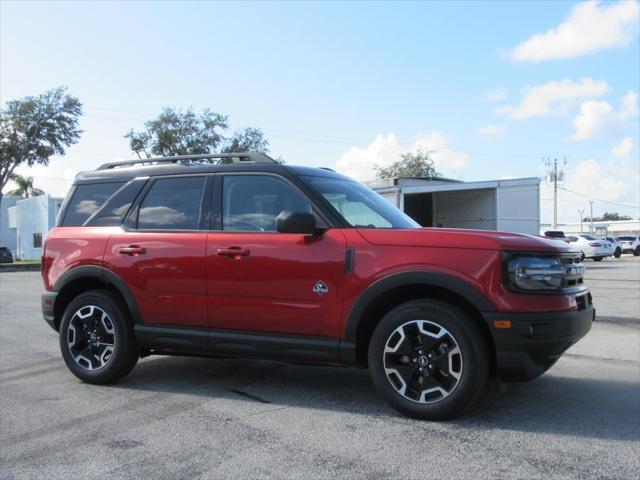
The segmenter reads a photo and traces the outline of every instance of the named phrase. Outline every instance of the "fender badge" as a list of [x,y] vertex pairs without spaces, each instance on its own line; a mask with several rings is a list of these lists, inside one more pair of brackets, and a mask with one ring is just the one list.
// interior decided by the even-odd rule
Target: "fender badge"
[[328,293],[329,289],[328,288],[323,281],[320,280],[315,284],[313,288],[313,292],[321,296],[327,293]]

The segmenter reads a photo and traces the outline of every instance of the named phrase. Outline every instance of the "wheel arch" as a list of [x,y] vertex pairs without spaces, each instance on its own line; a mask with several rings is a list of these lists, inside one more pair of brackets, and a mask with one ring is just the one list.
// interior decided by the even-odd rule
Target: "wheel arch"
[[407,301],[424,298],[438,299],[450,302],[468,314],[478,325],[491,352],[491,370],[495,373],[496,353],[495,343],[488,324],[482,312],[494,311],[494,307],[484,295],[465,281],[447,274],[427,271],[412,271],[390,275],[379,280],[362,293],[351,309],[346,321],[344,347],[346,360],[361,366],[366,366],[368,349],[371,336],[376,326],[386,313],[396,306]]
[[60,323],[65,309],[70,302],[81,293],[92,290],[101,289],[109,290],[117,296],[127,308],[131,317],[135,323],[142,323],[141,317],[133,295],[124,281],[118,275],[111,271],[98,266],[80,266],[71,269],[61,276],[53,287],[53,291],[57,293],[54,305],[54,325],[56,330],[59,330]]

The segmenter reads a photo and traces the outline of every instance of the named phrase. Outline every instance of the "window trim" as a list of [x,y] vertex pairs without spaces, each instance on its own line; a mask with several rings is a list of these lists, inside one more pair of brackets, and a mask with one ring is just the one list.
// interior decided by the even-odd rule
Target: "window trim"
[[[209,201],[210,193],[208,194],[213,185],[213,180],[210,179],[216,174],[210,173],[194,173],[187,174],[174,174],[151,176],[140,192],[129,210],[122,223],[122,229],[128,232],[154,233],[207,233],[210,227],[211,213],[211,202]],[[142,229],[138,228],[138,215],[141,204],[144,200],[156,181],[163,179],[185,178],[186,177],[201,177],[205,180],[203,188],[203,193],[201,201],[200,216],[197,224],[202,225],[209,222],[209,225],[199,229],[173,229],[169,228],[163,229],[156,228],[148,229]]]
[[305,192],[286,177],[277,173],[267,172],[220,172],[215,174],[216,180],[212,202],[212,216],[215,221],[215,225],[218,229],[213,229],[214,223],[213,221],[210,232],[215,233],[250,234],[283,234],[277,231],[258,231],[236,230],[225,230],[223,223],[223,184],[225,176],[267,176],[274,177],[281,180],[289,185],[301,195],[311,206],[315,215],[326,225],[326,231],[334,227],[323,212],[309,196]]

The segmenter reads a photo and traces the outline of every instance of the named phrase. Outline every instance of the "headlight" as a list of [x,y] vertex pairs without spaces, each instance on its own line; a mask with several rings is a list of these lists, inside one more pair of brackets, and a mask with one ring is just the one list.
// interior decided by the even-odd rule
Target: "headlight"
[[576,286],[581,283],[585,268],[580,264],[573,263],[571,259],[564,259],[551,256],[547,257],[525,256],[511,256],[507,258],[506,272],[508,284],[516,290],[535,291],[559,291],[567,287]]

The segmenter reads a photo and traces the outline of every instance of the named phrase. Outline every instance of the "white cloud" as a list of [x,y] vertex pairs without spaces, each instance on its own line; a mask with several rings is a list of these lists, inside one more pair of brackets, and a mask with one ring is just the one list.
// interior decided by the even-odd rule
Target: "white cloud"
[[396,135],[392,133],[378,135],[371,144],[363,148],[355,146],[350,148],[336,163],[337,170],[346,175],[361,181],[371,180],[375,178],[374,165],[387,166],[400,159],[401,154],[413,151],[420,147],[425,151],[430,152],[436,168],[442,172],[449,171],[458,171],[466,165],[467,159],[466,153],[452,150],[447,139],[441,132],[430,132],[418,135],[413,143],[404,145],[399,143]]
[[632,137],[626,137],[621,141],[619,145],[614,146],[612,149],[612,154],[617,157],[627,158],[631,151],[633,144]]
[[492,125],[488,125],[476,128],[476,133],[483,135],[493,136],[502,135],[504,132],[504,128],[500,126]]
[[[579,222],[579,210],[585,209],[584,216],[589,216],[589,198],[585,198],[585,196],[601,200],[617,202],[632,205],[637,204],[638,192],[638,174],[637,167],[626,164],[617,169],[609,162],[601,162],[591,159],[581,161],[568,171],[564,182],[558,192],[558,214],[559,222]],[[549,182],[542,182],[541,187],[541,196],[542,200],[541,217],[542,223],[551,223],[553,216],[553,185]],[[599,215],[607,211],[617,211],[621,213],[636,216],[638,210],[630,209],[599,201],[594,201],[594,215]],[[576,195],[573,191],[584,196]]]
[[637,103],[638,97],[637,93],[630,91],[625,96],[622,101],[620,111],[616,112],[608,102],[591,100],[582,103],[579,114],[574,118],[573,123],[576,129],[575,134],[569,138],[572,140],[585,140],[597,137],[604,137],[616,135],[619,131],[623,121],[638,114],[638,108]]
[[638,102],[638,96],[637,92],[629,91],[625,96],[622,101],[621,115],[622,119],[625,119],[636,115],[639,113]]
[[499,113],[507,114],[510,119],[521,119],[542,116],[566,114],[578,99],[601,96],[609,91],[609,86],[605,80],[594,80],[590,78],[583,78],[576,82],[566,78],[560,81],[552,81],[545,84],[525,88],[524,97],[518,105],[501,107],[495,111]]
[[573,9],[566,20],[556,27],[534,35],[527,40],[517,45],[509,55],[514,61],[539,61],[572,58],[597,52],[608,48],[623,47],[629,44],[638,31],[638,19],[640,15],[640,9],[637,1],[623,0],[614,4],[602,4],[598,1],[591,1],[577,4]]
[[479,100],[490,102],[494,102],[503,100],[507,97],[508,93],[505,87],[497,87],[492,89],[487,90],[484,95],[479,98]]

